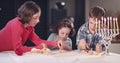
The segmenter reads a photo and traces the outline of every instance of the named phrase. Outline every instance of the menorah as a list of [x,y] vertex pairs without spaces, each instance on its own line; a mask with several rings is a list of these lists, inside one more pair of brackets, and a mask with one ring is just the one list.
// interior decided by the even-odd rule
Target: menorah
[[109,54],[109,47],[111,44],[111,42],[113,38],[114,37],[119,34],[119,30],[118,21],[116,17],[101,17],[101,19],[96,19],[96,31],[95,31],[97,35],[99,35],[101,37],[101,41],[100,41],[103,45],[104,43],[105,49],[105,54]]

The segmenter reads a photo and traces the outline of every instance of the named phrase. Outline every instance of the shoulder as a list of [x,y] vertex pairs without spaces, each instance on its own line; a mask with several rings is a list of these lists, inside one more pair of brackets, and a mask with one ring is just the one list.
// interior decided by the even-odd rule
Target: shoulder
[[52,39],[56,37],[57,35],[55,33],[51,33],[48,38],[49,39],[51,39],[52,37]]
[[56,35],[55,33],[51,33],[48,38],[47,40],[55,40],[53,39],[57,36]]
[[68,37],[67,39],[68,41],[72,41],[72,39]]
[[50,36],[56,36],[56,34],[55,33],[51,33]]
[[11,25],[12,26],[18,26],[23,24],[20,22],[18,17],[13,18],[15,19],[10,20],[7,24]]
[[10,28],[17,28],[21,27],[22,23],[21,24],[18,18],[18,17],[13,18],[12,20],[8,21],[8,22],[5,27]]
[[78,32],[82,32],[83,30],[83,32],[87,31],[88,27],[88,22],[87,22],[81,26],[78,31]]

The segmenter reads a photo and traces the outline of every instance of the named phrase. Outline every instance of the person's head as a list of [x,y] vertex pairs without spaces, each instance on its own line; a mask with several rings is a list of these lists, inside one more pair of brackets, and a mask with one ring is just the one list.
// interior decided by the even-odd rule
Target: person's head
[[34,27],[39,21],[39,18],[41,14],[41,9],[40,8],[35,2],[31,1],[26,1],[23,5],[22,4],[18,10],[18,17],[20,17],[20,21],[24,24],[29,24],[29,25]]
[[54,31],[60,38],[64,40],[65,38],[66,40],[69,35],[73,35],[75,32],[74,33],[74,28],[73,28],[69,19],[63,19],[56,27]]
[[73,16],[69,16],[66,18],[71,20],[70,21],[72,25],[73,28],[74,26],[74,17]]
[[101,17],[105,15],[105,9],[99,6],[98,6],[91,8],[89,12],[89,27],[91,30],[95,30],[96,22],[96,17],[97,19],[101,19]]

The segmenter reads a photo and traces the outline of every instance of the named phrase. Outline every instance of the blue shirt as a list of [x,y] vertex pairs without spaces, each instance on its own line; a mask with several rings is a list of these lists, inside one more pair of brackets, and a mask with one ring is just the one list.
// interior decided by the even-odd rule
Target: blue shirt
[[[51,33],[48,38],[47,40],[52,41],[59,38],[56,37],[58,37],[55,33]],[[63,41],[64,43],[65,44],[71,47],[72,49],[72,40],[68,37],[67,39]],[[50,47],[50,49],[54,49],[54,47]]]
[[84,39],[85,39],[90,48],[93,48],[93,51],[95,49],[95,45],[98,43],[101,44],[100,39],[101,41],[101,37],[96,34],[93,34],[89,31],[88,26],[88,22],[86,22],[86,23],[82,25],[79,29],[77,33],[76,39],[76,43],[78,46],[79,40]]

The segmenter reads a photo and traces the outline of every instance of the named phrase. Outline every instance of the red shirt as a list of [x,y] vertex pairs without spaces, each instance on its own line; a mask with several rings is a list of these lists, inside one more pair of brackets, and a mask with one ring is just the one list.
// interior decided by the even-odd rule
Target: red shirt
[[27,41],[25,40],[29,39],[33,42],[35,42],[33,43],[37,46],[33,46],[40,49],[42,49],[43,48],[41,44],[42,43],[44,43],[48,46],[56,46],[57,48],[57,42],[51,42],[44,40],[43,40],[37,36],[35,32],[34,31],[34,27],[30,26],[29,25],[26,29],[24,26],[19,20],[19,17],[17,17],[8,22],[6,26],[0,31],[0,51],[10,50],[14,50],[16,54],[21,55],[25,52],[32,51],[30,50],[34,47],[23,46],[23,44]]

